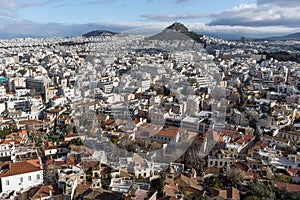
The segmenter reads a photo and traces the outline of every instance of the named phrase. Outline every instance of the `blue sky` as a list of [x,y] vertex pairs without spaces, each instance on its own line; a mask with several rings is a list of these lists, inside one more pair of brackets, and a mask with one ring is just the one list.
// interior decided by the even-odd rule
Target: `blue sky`
[[152,34],[159,31],[175,21],[179,21],[183,23],[190,29],[197,32],[214,35],[235,36],[235,37],[244,35],[248,37],[278,35],[292,33],[300,30],[300,0],[1,0],[0,7],[0,37],[22,37],[71,36],[80,34],[95,29],[102,29],[139,34]]
[[149,14],[162,14],[199,13],[215,13],[230,9],[243,3],[249,3],[252,1],[238,0],[209,0],[211,1],[195,0],[176,1],[170,0],[103,0],[105,1],[97,0],[65,0],[59,1],[53,0],[39,6],[27,7],[20,9],[17,13],[19,17],[41,23],[59,22],[62,23],[80,23],[99,22],[130,21],[128,22],[142,21],[146,20],[141,16]]

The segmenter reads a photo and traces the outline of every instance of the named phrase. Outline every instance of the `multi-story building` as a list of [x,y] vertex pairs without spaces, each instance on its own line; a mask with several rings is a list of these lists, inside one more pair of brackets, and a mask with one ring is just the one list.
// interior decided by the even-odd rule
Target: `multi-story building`
[[48,92],[50,79],[45,77],[36,77],[32,78],[28,78],[25,80],[27,89],[31,89],[39,94],[43,97],[44,101],[48,102]]
[[168,115],[165,111],[166,110],[158,108],[154,108],[150,110],[149,115],[151,122],[151,123],[156,124],[163,125],[165,123],[165,119],[166,119]]
[[200,122],[199,118],[187,116],[187,117],[184,118],[181,122],[181,128],[187,130],[197,132],[199,131],[200,123]]
[[102,76],[100,79],[99,83],[99,87],[103,90],[104,93],[109,93],[107,94],[111,93],[114,86],[113,87],[113,82],[111,77],[107,76]]
[[221,168],[225,167],[234,163],[235,158],[229,153],[225,150],[221,150],[212,155],[213,156],[208,156],[208,167],[214,167]]
[[11,156],[13,151],[14,151],[15,145],[14,146],[14,141],[10,140],[3,140],[5,141],[1,141],[0,144],[0,158],[10,157]]
[[141,80],[137,80],[137,86],[142,90],[139,92],[144,92],[150,88],[150,86],[151,80],[147,79],[143,79]]

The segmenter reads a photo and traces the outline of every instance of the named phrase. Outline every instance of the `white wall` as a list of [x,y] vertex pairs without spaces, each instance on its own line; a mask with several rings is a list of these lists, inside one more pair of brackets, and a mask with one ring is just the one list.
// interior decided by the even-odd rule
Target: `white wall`
[[[1,180],[2,192],[11,191],[20,191],[23,189],[27,189],[31,187],[37,186],[43,184],[43,170],[39,170],[39,171],[27,173],[11,176],[6,177],[2,177]],[[21,177],[23,178],[23,182],[21,182]],[[29,180],[29,175],[31,178],[31,180]],[[7,182],[8,180],[9,184],[7,186]],[[39,180],[38,177],[37,177],[39,174]]]
[[58,154],[57,153],[57,149],[56,149],[52,148],[54,149],[45,150],[45,156],[52,155]]

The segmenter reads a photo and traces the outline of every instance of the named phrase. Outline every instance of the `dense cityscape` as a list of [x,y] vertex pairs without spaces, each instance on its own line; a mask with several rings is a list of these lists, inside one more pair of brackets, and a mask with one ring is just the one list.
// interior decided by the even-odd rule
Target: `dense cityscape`
[[0,199],[115,199],[183,200],[206,199],[300,199],[300,193],[300,68],[299,60],[300,42],[296,40],[255,40],[244,38],[232,41],[197,34],[188,30],[183,24],[176,22],[154,36],[134,35],[100,31],[77,37],[20,38],[0,40],[0,161]]

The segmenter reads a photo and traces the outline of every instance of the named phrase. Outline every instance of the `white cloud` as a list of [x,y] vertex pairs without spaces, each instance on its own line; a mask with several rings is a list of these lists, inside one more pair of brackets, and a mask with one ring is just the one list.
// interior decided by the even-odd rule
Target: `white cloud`
[[21,8],[28,7],[40,6],[46,4],[56,2],[61,0],[1,0],[0,5],[0,17],[16,17],[17,15],[17,10]]
[[212,20],[207,25],[217,25],[240,26],[250,26],[254,27],[261,26],[275,26],[296,27],[300,27],[300,0],[257,0],[257,2],[250,4],[242,4],[231,9],[226,11],[215,13],[206,14],[202,13],[164,14],[156,14],[150,13],[141,15],[142,18],[147,20],[164,21],[173,20],[200,19],[207,18]]
[[212,20],[209,24],[214,25],[249,26],[255,26],[253,27],[261,26],[275,26],[296,27],[300,27],[300,2],[297,0],[258,0],[256,4],[243,4],[230,10],[210,15]]
[[14,11],[10,10],[1,10],[0,12],[0,16],[7,17],[12,17],[16,16],[16,13]]
[[0,6],[0,8],[7,8],[5,9],[10,8],[14,8],[18,6],[19,5],[19,1],[17,0],[2,0]]

